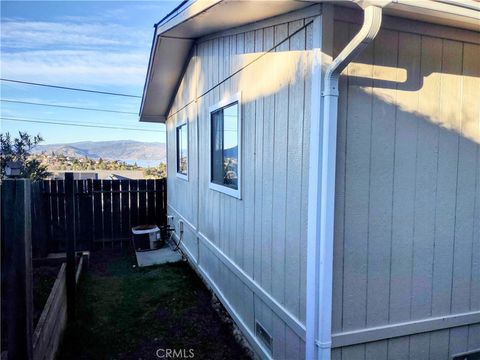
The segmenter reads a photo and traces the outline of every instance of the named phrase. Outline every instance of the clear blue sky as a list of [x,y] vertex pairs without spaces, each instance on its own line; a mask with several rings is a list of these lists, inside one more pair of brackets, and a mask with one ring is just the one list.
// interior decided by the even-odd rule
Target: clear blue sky
[[[5,78],[128,94],[141,95],[143,88],[153,34],[153,25],[176,6],[179,1],[22,1],[1,1],[1,77]],[[40,133],[44,138],[46,144],[82,141],[117,140],[128,139],[142,141],[165,141],[165,125],[138,123],[138,115],[106,113],[0,102],[2,117],[28,119],[52,120],[61,122],[92,123],[101,125],[148,129],[153,130],[147,132],[66,126],[1,120],[1,132],[16,133],[20,130],[33,134]],[[138,113],[141,99],[91,94],[9,83],[1,81],[1,99],[118,110]]]

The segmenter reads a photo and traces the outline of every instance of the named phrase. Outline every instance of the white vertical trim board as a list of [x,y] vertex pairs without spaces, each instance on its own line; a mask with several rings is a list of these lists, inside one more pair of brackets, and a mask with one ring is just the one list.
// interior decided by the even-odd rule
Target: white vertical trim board
[[322,16],[318,16],[314,19],[313,26],[313,42],[311,66],[311,107],[310,144],[309,155],[310,157],[308,187],[308,219],[312,220],[308,221],[307,236],[307,283],[306,306],[306,359],[315,359],[315,353],[316,328],[318,323],[317,305],[318,271],[319,250],[317,240],[319,238],[320,224],[314,219],[319,219],[320,207],[319,201],[312,201],[312,199],[318,199],[320,193],[321,181],[321,112],[320,107],[322,76],[321,72],[322,60]]

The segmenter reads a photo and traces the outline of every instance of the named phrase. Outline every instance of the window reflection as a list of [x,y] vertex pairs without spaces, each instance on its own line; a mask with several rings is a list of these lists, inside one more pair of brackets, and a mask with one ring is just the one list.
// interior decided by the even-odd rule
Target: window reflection
[[238,168],[239,164],[238,157],[238,103],[234,103],[216,111],[211,114],[211,129],[212,133],[211,142],[211,147],[212,151],[211,158],[211,181],[217,184],[226,186],[234,189],[238,189]]
[[188,124],[184,124],[177,127],[177,132],[176,136],[177,140],[177,173],[184,175],[188,175]]

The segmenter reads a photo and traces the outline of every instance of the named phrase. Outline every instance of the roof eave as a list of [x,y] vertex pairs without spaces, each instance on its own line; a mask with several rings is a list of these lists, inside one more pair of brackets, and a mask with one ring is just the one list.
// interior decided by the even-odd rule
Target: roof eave
[[[222,6],[230,7],[236,2],[227,0],[189,0],[184,2],[165,18],[156,25],[141,105],[140,112],[140,121],[157,122],[165,122],[177,89],[180,83],[185,68],[190,58],[192,45],[197,38],[220,31],[227,26],[233,27],[242,26],[241,22],[236,19],[230,20],[232,24],[228,25],[228,19],[216,27],[211,26],[211,22],[205,20],[214,17],[218,20],[214,13],[222,10]],[[480,31],[480,5],[473,1],[465,0],[432,0],[428,1],[398,0],[393,0],[386,8],[386,14],[420,20],[472,30]],[[287,2],[278,1],[273,3],[280,7],[288,3],[291,7],[306,7],[316,2],[321,3],[326,0],[299,0]],[[377,0],[346,0],[338,3],[354,7],[357,2],[379,1]],[[155,75],[156,64],[163,66]],[[258,6],[263,1],[255,1],[252,6]],[[151,78],[157,75],[154,85]],[[248,23],[247,16],[244,23]]]

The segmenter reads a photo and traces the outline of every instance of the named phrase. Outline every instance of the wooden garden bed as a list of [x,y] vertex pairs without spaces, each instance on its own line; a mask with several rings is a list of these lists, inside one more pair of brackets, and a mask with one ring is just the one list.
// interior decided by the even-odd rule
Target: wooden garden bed
[[[35,329],[33,336],[33,360],[49,360],[54,358],[59,346],[61,338],[66,326],[67,316],[66,276],[66,265],[64,262],[61,266],[54,284]],[[82,256],[79,260],[76,272],[76,280],[77,284],[83,267],[84,257]]]

